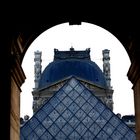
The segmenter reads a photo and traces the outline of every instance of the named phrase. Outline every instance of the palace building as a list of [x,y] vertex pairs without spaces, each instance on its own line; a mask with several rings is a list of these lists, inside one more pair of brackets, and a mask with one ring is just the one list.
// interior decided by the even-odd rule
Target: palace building
[[90,49],[82,50],[78,51],[71,47],[69,51],[59,51],[58,49],[54,49],[54,60],[46,66],[43,73],[41,64],[42,60],[41,58],[42,52],[36,50],[34,59],[35,65],[34,64],[35,80],[35,86],[32,93],[33,97],[33,116],[21,126],[20,132],[20,136],[21,140],[52,140],[50,139],[63,140],[65,139],[70,140],[77,140],[81,139],[86,140],[90,140],[94,139],[101,140],[122,140],[136,140],[136,135],[132,128],[127,125],[119,116],[113,113],[113,87],[111,86],[110,63],[110,58],[109,53],[110,51],[106,49],[102,51],[103,55],[103,72],[95,62],[91,60],[90,55]]

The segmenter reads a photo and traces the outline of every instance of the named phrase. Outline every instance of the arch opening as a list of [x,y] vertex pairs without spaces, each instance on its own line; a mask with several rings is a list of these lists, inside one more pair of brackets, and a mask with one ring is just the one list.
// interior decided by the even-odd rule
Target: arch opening
[[[132,85],[131,84],[128,80],[126,74],[128,70],[130,65],[130,61],[128,56],[123,46],[119,40],[109,32],[106,30],[96,25],[88,23],[82,22],[81,25],[69,25],[69,23],[65,23],[63,24],[57,25],[45,31],[36,38],[32,43],[26,53],[23,60],[22,65],[24,71],[27,78],[25,82],[22,86],[21,88],[23,93],[21,93],[21,117],[24,115],[29,114],[27,115],[32,116],[32,96],[31,92],[34,87],[34,51],[38,50],[42,51],[42,71],[44,70],[48,63],[49,64],[53,59],[53,49],[56,48],[60,50],[69,50],[70,47],[73,46],[75,50],[85,50],[86,48],[90,48],[91,50],[91,60],[93,60],[102,70],[102,50],[105,49],[109,49],[111,57],[110,61],[111,65],[111,83],[113,87],[114,91],[114,111],[115,113],[119,113],[123,115],[128,114],[134,114],[133,99],[133,93],[131,89]],[[23,99],[27,104],[27,94],[29,95],[30,93],[30,98],[28,95],[30,109],[30,113],[29,113],[24,112],[22,107],[25,106]],[[25,86],[30,85],[29,89]],[[128,110],[128,105],[129,107],[131,103],[131,106]],[[29,65],[32,65],[30,70]],[[23,98],[22,95],[26,95]],[[25,107],[26,109],[25,110],[27,111],[27,107]],[[27,69],[25,68],[27,65]],[[123,77],[124,81],[122,79]],[[125,100],[126,104],[124,102]]]

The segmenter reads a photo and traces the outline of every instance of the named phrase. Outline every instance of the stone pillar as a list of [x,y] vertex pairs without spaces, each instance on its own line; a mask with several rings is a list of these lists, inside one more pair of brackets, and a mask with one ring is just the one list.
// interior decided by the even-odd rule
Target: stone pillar
[[20,90],[16,84],[13,78],[11,80],[11,101],[10,116],[10,124],[11,122],[10,129],[10,139],[13,140],[18,140],[20,139],[19,134],[20,136],[20,128],[19,130],[20,126]]
[[109,52],[111,51],[106,49],[102,51],[103,55],[103,72],[107,83],[107,87],[110,89],[111,89],[111,84],[110,71],[110,63],[109,60],[110,62]]
[[15,40],[11,41],[11,43],[9,47],[11,47],[10,58],[9,62],[10,64],[10,77],[11,85],[10,90],[11,88],[10,101],[10,140],[19,140],[20,138],[20,99],[21,87],[24,82],[26,78],[26,77],[22,68],[21,63],[21,56],[23,52],[23,41],[21,36],[20,36]]
[[34,79],[35,85],[35,86],[34,90],[38,88],[39,84],[39,82],[41,74],[42,68],[41,64],[42,60],[41,58],[42,54],[43,53],[37,50],[38,51],[34,52],[35,57],[34,60],[35,64],[34,67],[35,81]]
[[11,70],[11,98],[10,115],[10,140],[19,140],[20,138],[20,96],[21,88],[20,88],[22,84],[25,80],[26,77],[25,76],[21,66],[16,59],[15,61],[14,59],[14,63],[13,66]]
[[[39,84],[39,81],[41,76],[42,68],[41,64],[42,60],[41,58],[42,54],[42,52],[41,52],[37,50],[37,51],[34,52],[35,57],[34,60],[35,64],[34,67],[35,81],[34,79],[35,84],[35,88],[33,89],[34,91],[38,88]],[[37,110],[38,106],[39,99],[33,94],[33,106],[32,104],[33,113]]]
[[132,62],[127,75],[128,75],[129,80],[133,83],[134,99],[135,110],[136,126],[136,134],[137,140],[140,140],[140,66],[139,59],[134,59],[133,62]]
[[135,114],[136,118],[135,116],[136,120],[136,130],[137,140],[140,140],[140,77],[137,82],[133,88],[134,92],[134,98],[135,110]]

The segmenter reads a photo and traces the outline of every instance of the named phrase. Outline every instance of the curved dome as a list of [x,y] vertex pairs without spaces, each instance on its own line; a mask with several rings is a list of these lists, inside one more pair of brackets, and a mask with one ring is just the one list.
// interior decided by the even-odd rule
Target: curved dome
[[106,87],[106,81],[103,74],[101,70],[97,65],[97,64],[91,61],[87,60],[82,60],[84,61],[78,60],[74,60],[70,59],[72,60],[67,60],[55,61],[51,63],[46,67],[41,76],[41,78],[39,84],[39,88],[41,88],[50,84],[54,82],[56,82],[60,80],[69,76],[75,76],[88,81],[94,83],[103,87]]

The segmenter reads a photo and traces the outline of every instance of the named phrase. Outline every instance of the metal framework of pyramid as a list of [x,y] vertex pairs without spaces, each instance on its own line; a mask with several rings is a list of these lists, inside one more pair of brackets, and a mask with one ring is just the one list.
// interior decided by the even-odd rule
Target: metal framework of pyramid
[[136,136],[135,132],[131,129],[117,116],[99,99],[91,92],[79,81],[73,76],[67,83],[48,100],[32,117],[32,118],[21,127],[20,138],[22,140],[79,140],[91,140],[95,139],[100,140],[135,140]]

